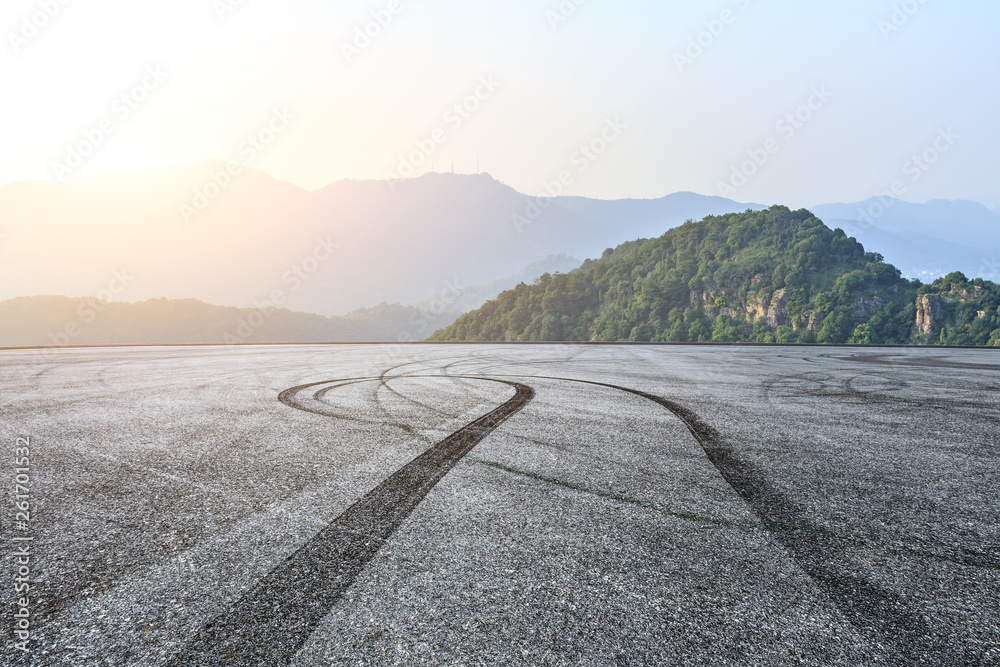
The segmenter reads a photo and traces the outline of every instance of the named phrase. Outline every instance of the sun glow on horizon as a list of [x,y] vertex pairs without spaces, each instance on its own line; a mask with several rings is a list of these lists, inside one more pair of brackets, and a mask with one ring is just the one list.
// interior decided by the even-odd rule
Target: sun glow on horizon
[[[566,16],[551,13],[560,5],[515,0],[502,6],[470,6],[454,0],[381,2],[335,8],[314,0],[280,3],[261,0],[184,0],[156,7],[116,0],[63,4],[33,32],[26,27],[41,10],[36,0],[8,2],[1,25],[7,29],[0,86],[21,103],[3,106],[4,157],[0,180],[61,180],[83,175],[133,173],[212,160],[232,160],[311,190],[345,178],[388,179],[432,136],[443,137],[413,171],[475,172],[477,160],[498,178],[527,193],[538,193],[597,135],[606,119],[620,118],[630,128],[616,145],[576,178],[569,193],[602,198],[652,197],[683,190],[719,195],[719,187],[815,85],[828,86],[835,96],[794,139],[781,146],[782,156],[733,197],[746,201],[783,201],[797,206],[817,201],[865,199],[892,181],[904,160],[943,127],[953,125],[966,137],[949,156],[949,169],[929,173],[909,194],[913,199],[971,198],[997,205],[992,176],[977,167],[1000,149],[992,124],[1000,93],[981,84],[989,76],[968,67],[968,62],[1000,63],[988,16],[1000,19],[1000,7],[984,2],[924,6],[898,30],[883,35],[887,8],[852,0],[849,8],[806,7],[786,1],[771,8],[745,2],[629,5],[585,3]],[[276,108],[295,116],[285,131],[248,161],[239,149],[248,138],[262,131]],[[456,127],[448,119],[449,111],[474,95],[484,76],[501,85]],[[898,76],[900,61],[923,77]],[[70,154],[79,146],[90,153],[76,161]],[[970,26],[965,13],[975,10],[980,19]],[[150,68],[164,74],[150,87]],[[718,23],[720,36],[702,34]],[[731,21],[719,23],[723,11],[731,12]],[[72,158],[79,167],[59,168]]]

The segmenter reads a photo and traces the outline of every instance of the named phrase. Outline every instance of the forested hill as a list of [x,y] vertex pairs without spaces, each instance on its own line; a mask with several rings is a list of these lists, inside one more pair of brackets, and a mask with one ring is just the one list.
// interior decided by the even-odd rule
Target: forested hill
[[775,206],[767,210],[709,217],[674,228],[658,238],[626,243],[566,274],[544,275],[533,285],[521,284],[434,334],[433,341],[590,341],[848,343],[944,343],[966,345],[1000,345],[1000,285],[978,279],[970,281],[961,273],[952,273],[930,285],[904,279],[898,270],[839,229],[831,230],[808,211]]

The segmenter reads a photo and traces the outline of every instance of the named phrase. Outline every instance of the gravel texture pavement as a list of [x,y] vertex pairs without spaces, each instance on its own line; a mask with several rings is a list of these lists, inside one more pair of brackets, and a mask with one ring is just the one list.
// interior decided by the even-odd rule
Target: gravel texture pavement
[[[988,350],[793,347],[500,345],[301,346],[110,348],[0,351],[0,422],[4,485],[10,498],[2,518],[4,561],[2,665],[156,665],[504,664],[881,665],[1000,664],[1000,356]],[[28,606],[15,591],[19,551],[28,550]],[[20,608],[29,612],[28,652],[16,648]],[[27,522],[16,516],[17,492],[31,503]],[[27,490],[15,487],[19,466],[29,468]],[[28,441],[28,462],[15,463],[16,450]]]

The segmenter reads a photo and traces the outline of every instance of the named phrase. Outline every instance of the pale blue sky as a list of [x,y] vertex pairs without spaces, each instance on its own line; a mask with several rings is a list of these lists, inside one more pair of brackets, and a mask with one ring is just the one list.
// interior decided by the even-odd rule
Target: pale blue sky
[[[250,165],[311,189],[341,178],[384,178],[439,127],[446,137],[417,169],[474,171],[478,153],[483,169],[519,190],[535,193],[566,169],[573,174],[567,193],[597,197],[656,197],[681,189],[719,195],[721,183],[740,185],[727,194],[738,200],[799,205],[863,199],[901,179],[907,184],[903,199],[968,198],[999,207],[1000,91],[1000,3],[984,0],[842,0],[834,2],[731,0],[652,2],[587,0],[553,30],[546,12],[559,10],[560,1],[399,0],[400,11],[349,63],[342,46],[390,1],[245,0],[220,19],[215,0],[179,0],[150,7],[125,0],[69,2],[33,36],[13,45],[38,1],[14,0],[0,9],[2,106],[0,180],[55,179],[53,164],[109,113],[115,98],[142,81],[144,68],[159,64],[169,75],[127,119],[114,119],[114,130],[73,175],[139,170],[211,159],[238,159],[241,141],[266,124],[273,108],[289,108],[296,120]],[[445,120],[447,110],[476,91],[481,76],[500,83],[457,128]],[[577,151],[616,117],[627,126],[603,154],[581,166]],[[933,146],[940,129],[957,135],[919,177],[903,164]],[[716,35],[702,34],[705,49],[681,69],[674,58],[728,10],[730,23]],[[778,121],[810,100],[812,89],[830,92],[792,132]],[[768,145],[774,150],[744,183],[732,171]],[[917,9],[890,35],[881,30],[903,5]]]

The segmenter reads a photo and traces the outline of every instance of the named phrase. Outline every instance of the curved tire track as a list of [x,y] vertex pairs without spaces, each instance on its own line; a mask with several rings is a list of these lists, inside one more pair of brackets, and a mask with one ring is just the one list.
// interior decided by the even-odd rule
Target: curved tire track
[[[514,382],[484,378],[477,379],[511,385],[516,394],[500,406],[450,435],[414,459],[352,505],[264,578],[229,609],[202,629],[198,634],[170,664],[178,665],[283,665],[290,660],[368,563],[435,485],[478,443],[507,419],[523,408],[536,394],[530,386]],[[279,398],[284,404],[301,409],[294,401],[296,392],[325,384],[379,379],[353,378],[302,385],[282,392]]]
[[954,655],[951,647],[944,646],[934,638],[934,634],[922,615],[914,612],[902,597],[848,571],[851,567],[847,546],[833,535],[812,523],[804,511],[768,482],[762,470],[736,453],[715,429],[701,420],[697,414],[680,404],[646,392],[608,383],[567,378],[536,376],[542,379],[576,382],[615,389],[642,397],[666,408],[681,420],[701,446],[709,460],[727,482],[755,512],[764,526],[855,627],[875,639],[889,642],[899,664],[963,664],[969,656]]
[[[479,376],[444,376],[419,373],[403,377],[443,377],[500,382],[516,387],[514,398],[441,441],[388,478],[342,514],[273,572],[281,577],[269,577],[243,597],[230,612],[204,628],[174,664],[286,664],[371,559],[431,489],[481,439],[534,398],[534,389],[519,383]],[[959,664],[963,659],[937,639],[925,620],[900,596],[850,572],[851,560],[844,542],[810,521],[804,511],[768,482],[762,470],[739,455],[718,432],[685,406],[653,394],[614,384],[569,378],[534,376],[543,379],[601,386],[636,395],[666,408],[686,425],[714,467],[756,514],[764,526],[853,625],[879,643],[887,643],[899,664]],[[280,401],[293,408],[331,416],[297,402],[296,393],[335,382],[339,386],[368,381],[385,382],[385,374],[375,378],[352,378],[301,385],[281,392]]]

